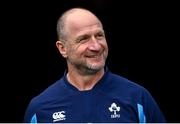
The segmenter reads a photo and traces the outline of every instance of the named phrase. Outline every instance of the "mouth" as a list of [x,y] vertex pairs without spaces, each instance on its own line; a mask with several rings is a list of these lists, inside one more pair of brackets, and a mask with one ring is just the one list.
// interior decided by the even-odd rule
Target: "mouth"
[[84,57],[91,58],[100,58],[101,56],[101,54],[97,55],[87,55]]
[[101,62],[103,59],[102,54],[98,55],[94,55],[88,56],[85,57],[90,60],[92,62]]

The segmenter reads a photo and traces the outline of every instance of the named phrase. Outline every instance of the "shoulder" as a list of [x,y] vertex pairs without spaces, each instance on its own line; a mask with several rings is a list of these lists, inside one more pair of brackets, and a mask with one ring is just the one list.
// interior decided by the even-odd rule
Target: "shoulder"
[[59,100],[62,99],[68,95],[68,90],[65,85],[63,78],[61,78],[61,79],[57,81],[51,85],[38,95],[34,97],[31,101],[29,105],[32,108],[30,109],[34,109],[34,111],[35,111],[40,108],[44,106],[47,106],[48,104],[52,104],[50,103],[57,101],[55,100]]
[[112,94],[117,97],[122,98],[127,98],[142,104],[149,104],[146,102],[152,103],[152,102],[154,103],[155,102],[153,97],[149,91],[144,87],[136,82],[130,80],[122,76],[115,74],[111,73],[110,80],[108,80],[112,83],[109,83],[109,87],[113,87],[109,89]]
[[[61,79],[57,81],[51,85],[41,93],[38,95],[32,98],[26,110],[24,118],[24,122],[28,122],[28,124],[31,120],[33,116],[34,117],[35,114],[38,114],[39,110],[41,110],[43,108],[47,108],[47,106],[48,106],[54,102],[57,102],[54,100],[57,100],[57,97],[62,98],[59,96],[62,96],[63,92],[65,92],[65,88],[63,87],[65,87],[63,82],[63,78],[61,78]],[[61,95],[57,95],[58,94],[59,94]]]
[[113,83],[111,83],[112,86],[116,86],[118,88],[125,89],[123,88],[128,89],[126,88],[130,89],[139,90],[144,90],[142,91],[147,90],[142,86],[138,84],[138,83],[127,78],[117,74],[115,74],[111,72],[109,72],[109,76],[107,77],[109,77],[109,81]]
[[104,90],[108,90],[105,92],[108,92],[114,94],[115,96],[119,96],[121,97],[125,96],[130,97],[132,96],[139,97],[145,94],[149,94],[147,89],[140,85],[136,82],[132,81],[127,78],[117,74],[110,72],[109,71],[106,78],[107,83],[105,84],[108,86],[104,87]]

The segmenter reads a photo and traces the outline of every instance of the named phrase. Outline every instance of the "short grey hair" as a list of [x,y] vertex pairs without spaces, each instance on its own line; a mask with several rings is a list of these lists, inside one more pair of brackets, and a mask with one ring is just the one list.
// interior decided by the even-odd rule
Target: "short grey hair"
[[88,11],[89,10],[87,10],[83,8],[74,8],[70,9],[64,12],[59,18],[57,22],[57,32],[58,40],[64,40],[68,37],[66,37],[67,34],[65,26],[66,19],[69,14],[74,12],[80,9]]
[[58,40],[64,40],[66,38],[65,33],[65,19],[67,15],[67,12],[63,13],[63,15],[58,19],[57,24],[57,32]]

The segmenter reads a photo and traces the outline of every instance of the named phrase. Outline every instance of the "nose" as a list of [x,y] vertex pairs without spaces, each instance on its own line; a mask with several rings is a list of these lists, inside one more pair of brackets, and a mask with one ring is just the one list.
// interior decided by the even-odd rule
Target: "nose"
[[89,45],[88,48],[93,51],[99,51],[101,49],[101,45],[99,41],[94,37],[92,37],[90,43],[89,41]]

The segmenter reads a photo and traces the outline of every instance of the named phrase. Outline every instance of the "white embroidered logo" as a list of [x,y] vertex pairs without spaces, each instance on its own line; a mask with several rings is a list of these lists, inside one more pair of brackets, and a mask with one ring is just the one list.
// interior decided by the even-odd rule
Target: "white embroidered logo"
[[53,115],[52,116],[54,120],[52,121],[54,122],[62,120],[63,120],[67,119],[65,118],[66,116],[65,115],[65,111],[62,111],[58,112],[53,113]]
[[116,113],[120,111],[120,107],[117,106],[116,103],[112,103],[111,106],[110,108],[109,106],[109,111],[114,113],[112,115],[111,113],[111,118],[120,118],[120,114],[118,114]]

